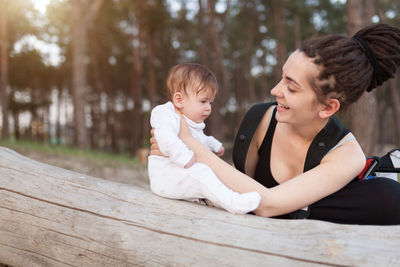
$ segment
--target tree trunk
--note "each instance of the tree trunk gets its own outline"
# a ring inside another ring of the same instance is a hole
[[[367,156],[372,155],[377,153],[377,139],[378,137],[376,124],[378,120],[377,115],[377,102],[376,93],[375,90],[369,93],[364,93],[357,103],[353,104],[349,109],[350,128],[360,144],[364,152]],[[371,22],[371,18],[374,12],[374,0],[348,0],[346,4],[347,24],[347,32],[350,37],[357,31]]]
[[[63,89],[62,84],[60,81],[58,84],[58,88],[57,93],[58,91],[57,98],[57,108],[56,127],[56,131],[55,136],[56,140],[56,144],[61,144],[61,139],[62,135],[61,130],[61,109],[63,98]]]
[[[229,83],[228,78],[228,72],[224,64],[224,60],[223,49],[222,45],[223,41],[221,39],[223,35],[219,34],[215,8],[216,0],[209,0],[207,1],[210,14],[210,18],[209,27],[210,35],[215,56],[215,69],[217,70],[216,75],[219,80],[219,89],[218,94],[214,102],[213,114],[210,117],[210,122],[208,130],[211,132],[218,138],[222,137],[223,128],[221,129],[222,124],[220,123],[222,122],[220,114],[219,115],[221,109],[225,104],[228,98]],[[229,10],[228,6],[225,12]],[[229,6],[229,0],[227,4]],[[217,133],[217,128],[219,130]]]
[[[155,64],[154,41],[155,43],[153,32],[152,33],[149,25],[142,24],[143,27],[145,27],[146,41],[147,56],[149,81],[149,98],[151,106],[151,108],[158,104],[157,87]],[[143,11],[147,8],[146,3],[143,7],[142,4],[138,4],[139,8]]]
[[[400,226],[367,226],[334,224],[315,220],[283,220],[264,218],[252,215],[234,215],[219,209],[187,202],[162,198],[153,194],[146,188],[103,180],[30,160],[8,149],[0,148],[0,255],[0,263],[12,266],[190,266],[346,266],[400,266],[398,250],[400,235]]]
[[[81,148],[88,148],[88,137],[85,119],[86,115],[84,110],[85,106],[85,99],[87,87],[86,74],[86,64],[85,60],[86,56],[87,30],[87,25],[84,25],[82,19],[83,14],[82,3],[78,0],[71,0],[72,4],[72,18],[73,22],[72,27],[72,91],[74,110],[74,119],[75,141],[77,146]]]
[[[0,93],[2,112],[2,128],[1,135],[2,139],[9,139],[9,123],[8,116],[9,118],[8,101],[8,95],[7,91],[8,87],[8,19],[7,4],[8,4],[6,0],[1,0],[0,3]]]
[[[158,100],[157,93],[157,89],[156,74],[154,62],[155,60],[153,45],[152,41],[153,42],[151,33],[147,29],[146,34],[147,32],[147,40],[146,44],[148,54],[149,80],[149,95],[151,106],[152,107],[153,107],[158,104],[157,103],[157,98]]]
[[[255,32],[258,27],[256,27],[256,21],[257,15],[255,11],[255,5],[257,4],[250,0],[247,4],[247,11],[249,14],[247,33],[248,34],[245,47],[245,51],[246,55],[244,67],[244,73],[246,74],[247,82],[248,100],[251,104],[255,102],[255,91],[254,78],[251,72],[252,67],[253,45],[254,47]],[[245,106],[246,110],[249,108]],[[240,89],[243,90],[243,88]]]
[[[137,31],[136,35],[132,35],[132,51],[133,65],[131,71],[130,88],[130,92],[132,99],[134,103],[134,107],[132,113],[132,122],[128,125],[130,125],[131,138],[130,139],[130,153],[134,154],[141,145],[141,142],[143,137],[141,129],[142,122],[143,118],[142,103],[142,84],[143,66],[141,54],[143,39],[143,23],[142,18],[143,6],[143,2],[139,0],[135,2],[135,12]]]
[[[14,132],[15,138],[16,140],[20,140],[21,135],[20,137],[19,119],[19,111],[15,111],[13,112],[14,124]]]
[[[395,128],[394,134],[395,132],[395,140],[397,140],[395,145],[398,147],[400,146],[400,94],[399,90],[398,85],[399,74],[397,74],[394,79],[389,80],[389,85],[392,104],[394,121],[391,125]]]
[[[294,43],[295,49],[299,48],[301,45],[302,40],[301,39],[301,20],[299,15],[297,12],[294,14],[293,21],[294,19],[294,24],[293,28],[294,32]]]
[[[85,57],[87,57],[87,36],[89,27],[93,22],[104,0],[94,0],[87,11],[84,11],[82,5],[84,4],[78,0],[71,0],[72,6],[72,92],[74,107],[74,116],[75,138],[77,146],[81,148],[88,148],[89,144],[88,133],[85,120],[86,115],[85,112],[85,99],[87,87],[87,70]]]
[[[266,61],[267,49],[263,47],[262,49],[263,51],[263,56],[259,57],[258,61],[263,70],[262,74],[261,72],[260,83],[260,88],[261,88],[259,97],[260,101],[260,102],[267,101],[270,97],[270,90],[268,82],[268,78],[266,70],[267,63]]]
[[[276,37],[276,59],[277,63],[275,66],[275,81],[278,82],[281,78],[281,70],[287,56],[287,49],[285,41],[286,41],[285,30],[286,21],[285,18],[285,11],[284,2],[280,0],[273,0],[273,7],[272,5],[273,13],[274,26]]]
[[[207,47],[207,35],[206,31],[203,30],[207,27],[205,27],[204,18],[204,1],[202,0],[198,0],[199,11],[198,12],[198,32],[201,42],[200,46],[199,47],[199,55],[200,63],[204,65],[208,66]]]

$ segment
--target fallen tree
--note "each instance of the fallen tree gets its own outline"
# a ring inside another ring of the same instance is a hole
[[[164,199],[152,194],[146,189],[130,185],[117,183],[84,175],[31,160],[11,150],[0,147],[0,263],[15,266],[120,266],[143,265],[211,265],[248,266],[260,265],[299,266],[327,265],[336,266],[400,266],[400,226],[369,226],[343,225],[311,220],[284,220],[268,219],[250,215],[233,215],[218,209],[182,201]]]

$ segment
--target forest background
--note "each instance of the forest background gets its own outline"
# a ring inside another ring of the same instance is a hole
[[[352,34],[367,24],[385,22],[400,28],[399,12],[400,0],[394,0],[207,0],[50,0],[42,13],[35,6],[35,0],[0,0],[0,68],[1,140],[27,140],[52,144],[65,144],[85,149],[106,151],[134,155],[141,148],[148,147],[150,109],[156,105],[167,101],[165,90],[165,81],[169,67],[182,62],[196,62],[206,65],[216,74],[220,87],[206,131],[229,145],[233,141],[240,122],[247,110],[255,103],[273,100],[269,92],[280,79],[282,65],[287,57],[304,39],[326,34]],[[383,86],[363,96],[359,102],[347,112],[339,114],[345,123],[354,133],[368,155],[375,154],[387,146],[400,146],[400,95],[398,75]]]

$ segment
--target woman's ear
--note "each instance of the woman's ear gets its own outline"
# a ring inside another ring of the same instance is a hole
[[[323,108],[319,111],[319,115],[320,117],[325,119],[330,117],[336,113],[339,110],[340,106],[340,102],[338,99],[332,98],[330,98],[325,101]]]
[[[173,101],[174,106],[180,109],[183,108],[183,103],[184,101],[182,93],[178,92],[175,92],[173,96],[172,103]]]

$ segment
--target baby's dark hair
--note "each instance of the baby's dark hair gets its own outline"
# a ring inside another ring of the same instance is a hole
[[[189,90],[191,90],[196,94],[201,93],[199,92],[209,90],[214,94],[216,94],[218,90],[218,84],[215,76],[211,70],[204,66],[199,64],[193,63],[184,63],[173,66],[169,71],[166,83],[168,94],[171,100],[175,92],[181,92],[187,95]]]
[[[357,32],[352,38],[340,35],[330,35],[314,39],[306,40],[299,49],[312,59],[314,63],[322,67],[319,76],[311,83],[321,103],[328,97],[332,97],[336,98],[340,101],[342,108],[346,108],[351,104],[357,101],[365,91],[370,91],[381,84],[388,79],[393,77],[400,63],[400,29],[386,24],[375,24],[366,27]]]

